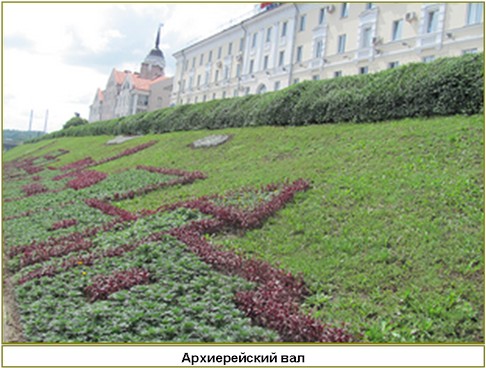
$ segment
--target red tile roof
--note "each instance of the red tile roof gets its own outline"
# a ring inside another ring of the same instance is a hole
[[[131,72],[129,71],[119,71],[115,69],[114,70],[114,75],[116,83],[117,84],[119,85],[123,84],[124,81],[127,75],[131,74]]]
[[[139,74],[137,73],[131,75],[132,79],[133,86],[135,89],[145,91],[149,91],[151,85],[167,78],[168,77],[162,76],[152,79],[153,80],[141,78]]]

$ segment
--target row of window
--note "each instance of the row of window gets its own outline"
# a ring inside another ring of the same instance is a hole
[[[369,66],[362,66],[358,68],[358,74],[369,74]],[[398,67],[400,65],[399,61],[394,61],[389,63],[388,64],[388,68],[391,69]],[[436,57],[432,55],[422,58],[422,62],[432,62]],[[207,95],[205,94],[200,102],[198,96],[195,96],[194,103],[203,102],[207,102]],[[274,82],[273,90],[276,91],[280,90],[281,86],[281,82],[279,81]],[[334,78],[342,77],[343,75],[342,70],[338,70],[333,73]],[[473,53],[477,53],[478,51],[476,48],[472,49],[463,50],[463,54]],[[250,92],[250,87],[245,87],[243,94],[247,96]],[[259,88],[256,92],[258,93],[262,93],[266,92],[266,88],[264,85],[263,88]],[[319,80],[321,76],[317,74],[312,76],[312,80]],[[220,94],[223,99],[227,97],[227,93],[228,92],[224,91]],[[293,80],[293,84],[296,84],[300,82],[300,78],[296,78]],[[234,89],[233,97],[238,96],[238,90]],[[217,94],[215,91],[212,95],[213,100],[217,98]],[[186,103],[191,103],[191,97],[188,97]]]
[[[467,25],[482,23],[483,3],[469,3],[467,11]],[[438,31],[439,21],[439,11],[436,7],[426,12],[425,26],[424,31],[427,33],[434,33]],[[366,26],[362,31],[360,43],[360,48],[368,48],[372,46],[373,38],[373,30],[371,26]],[[404,19],[398,19],[392,22],[391,41],[397,41],[402,39],[402,35]],[[347,36],[345,33],[338,36],[337,49],[338,54],[345,53]],[[323,45],[322,40],[318,40],[315,45],[314,54],[315,58],[322,57]],[[324,24],[327,11],[326,8],[321,8],[318,14],[318,24]],[[306,30],[307,14],[300,15],[299,27],[299,31]],[[349,13],[349,3],[341,3],[341,17],[347,17]],[[268,43],[272,41],[272,37],[273,27],[268,27],[265,32],[265,42]],[[288,22],[286,21],[280,25],[280,36],[284,38],[287,34]],[[251,38],[251,48],[256,48],[258,33],[254,32]],[[297,51],[296,62],[301,62],[303,50],[302,46],[298,46]],[[233,42],[227,43],[226,55],[232,55],[233,49]],[[223,45],[217,49],[217,60],[222,59],[223,49]],[[213,57],[213,50],[210,50],[206,61],[211,64]],[[282,51],[279,55],[278,65],[282,67],[284,55]],[[199,66],[204,65],[204,54],[199,55]],[[375,7],[374,3],[366,3],[365,9],[369,10]],[[239,51],[243,51],[244,45],[244,39],[240,38]],[[268,57],[265,57],[264,64],[264,69],[268,69]],[[196,57],[192,57],[192,68],[194,69],[196,65]],[[184,68],[186,72],[189,68],[189,60],[186,60]],[[253,68],[250,67],[250,74]]]
[[[226,55],[230,56],[231,54],[232,56],[233,48],[233,42],[230,42],[227,46],[227,51]],[[215,60],[220,60],[222,57],[223,50],[223,46],[219,46],[217,50],[217,59]],[[213,50],[210,50],[208,56],[207,63],[211,63],[213,59]],[[199,66],[202,66],[204,63],[204,54],[199,55]],[[239,51],[243,51],[244,41],[243,37],[240,40]],[[191,64],[191,68],[194,69],[196,65],[196,57],[193,57],[192,60]],[[185,63],[184,67],[184,71],[187,71],[189,68],[189,60],[186,60]]]
[[[302,45],[297,48],[296,59],[297,63],[302,61],[303,47]],[[284,67],[285,53],[286,52],[282,51],[279,53],[278,66],[280,67]],[[222,80],[230,80],[230,67],[225,66]],[[269,56],[265,54],[263,61],[263,70],[269,70]],[[255,60],[251,58],[249,66],[249,74],[253,74],[255,71]],[[208,85],[210,81],[210,72],[205,72],[204,85]],[[220,81],[220,75],[219,70],[215,70],[214,81],[216,83]],[[436,59],[434,56],[427,56],[422,59],[423,62],[430,62]],[[463,54],[474,53],[478,52],[477,48],[463,50]],[[359,69],[359,74],[368,74],[368,67],[364,66]],[[388,63],[388,68],[394,68],[400,65],[398,61]],[[236,77],[241,77],[241,63],[237,65]],[[196,87],[201,87],[202,76],[198,74],[197,78]],[[189,89],[193,89],[194,77],[189,77]],[[182,82],[182,90],[184,93],[185,87],[185,79]],[[339,71],[333,76],[337,77],[343,75]],[[316,53],[320,52],[318,47]]]
[[[362,66],[358,68],[358,74],[369,74],[369,66]],[[431,62],[435,60],[435,55],[430,55],[422,58],[422,62],[426,63]],[[473,48],[471,49],[466,49],[461,52],[464,54],[471,54],[479,52],[477,48]],[[398,67],[400,65],[399,61],[393,61],[388,63],[388,68],[391,69]],[[333,72],[333,77],[335,78],[343,76],[343,72],[340,70]],[[280,90],[280,81],[276,81],[274,84],[274,91]],[[317,74],[312,76],[312,80],[319,80],[321,77]],[[266,69],[265,64],[268,63],[268,59],[264,58],[264,69]],[[295,84],[300,82],[300,79],[296,78],[293,82]],[[222,92],[222,98],[226,98],[226,92]],[[200,81],[199,75],[197,84],[199,87]],[[203,101],[206,102],[206,95],[204,95]],[[217,93],[213,93],[213,100],[215,97]],[[216,72],[216,78],[215,82],[217,82],[217,78],[218,74]],[[237,90],[235,90],[235,96],[237,96]],[[198,102],[197,96],[194,102]],[[184,92],[184,87],[181,91]],[[250,64],[252,67],[253,63]],[[249,93],[249,88],[247,94]],[[249,72],[252,73],[252,71]],[[208,81],[205,82],[208,83]]]
[[[305,14],[300,16],[299,22],[299,26],[298,31],[301,32],[305,31],[307,23],[307,14]],[[325,8],[321,8],[319,11],[317,24],[320,25],[324,24],[327,10]],[[283,21],[280,27],[280,37],[286,37],[288,29],[288,21]],[[272,40],[273,27],[267,27],[265,34],[265,42],[269,44]],[[251,48],[255,48],[257,46],[257,42],[258,32],[254,32],[251,37]],[[217,50],[217,60],[220,60],[222,58],[223,48],[221,45]],[[232,55],[233,44],[231,41],[228,45],[226,55]],[[202,66],[204,63],[204,54],[199,55],[199,66]],[[244,45],[244,40],[242,37],[240,40],[239,51],[243,51]],[[213,54],[213,50],[210,50],[208,56],[208,63],[212,62]],[[196,63],[196,57],[193,57],[192,60],[191,67],[195,69]],[[189,60],[186,60],[184,67],[184,71],[187,71],[189,68]],[[348,3],[344,3],[345,8],[349,9]]]

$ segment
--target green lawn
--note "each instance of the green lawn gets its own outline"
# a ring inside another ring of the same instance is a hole
[[[447,118],[411,119],[375,124],[351,124],[277,128],[269,127],[182,132],[148,136],[127,142],[120,146],[103,146],[110,137],[63,138],[35,154],[61,148],[71,150],[53,166],[58,166],[90,156],[95,159],[107,157],[123,149],[156,139],[158,144],[136,154],[98,166],[96,170],[115,172],[138,164],[203,171],[209,177],[191,185],[168,188],[116,204],[131,211],[146,208],[153,209],[167,203],[240,188],[303,178],[312,181],[312,190],[297,195],[295,201],[269,220],[261,229],[250,231],[240,237],[234,235],[220,236],[214,241],[239,252],[266,260],[296,274],[302,273],[312,292],[303,307],[323,321],[335,324],[343,322],[351,332],[362,335],[364,342],[483,342],[484,336],[484,116],[456,116]],[[233,134],[232,141],[214,148],[193,150],[188,144],[209,134]],[[4,154],[4,160],[8,161],[47,145],[50,140],[21,146]]]

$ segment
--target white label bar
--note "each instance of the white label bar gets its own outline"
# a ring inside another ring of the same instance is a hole
[[[261,345],[190,345],[186,346],[176,345],[65,345],[60,346],[44,345],[2,345],[2,367],[116,367],[213,366],[274,366],[283,367],[288,366],[321,367],[331,366],[360,367],[376,366],[427,367],[485,367],[485,345],[426,345],[387,345],[370,346],[328,345],[274,345],[262,346]]]

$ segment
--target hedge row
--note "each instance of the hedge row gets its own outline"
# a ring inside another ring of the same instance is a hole
[[[88,125],[64,129],[44,136],[38,139],[66,136],[109,135],[126,135],[171,132],[171,131],[271,125],[301,125],[343,122],[373,122],[411,117],[422,117],[459,114],[475,114],[483,111],[484,79],[484,53],[439,59],[431,63],[414,63],[373,74],[352,76],[318,81],[304,81],[277,92],[218,100],[195,104],[178,106],[111,120],[96,122]]]

